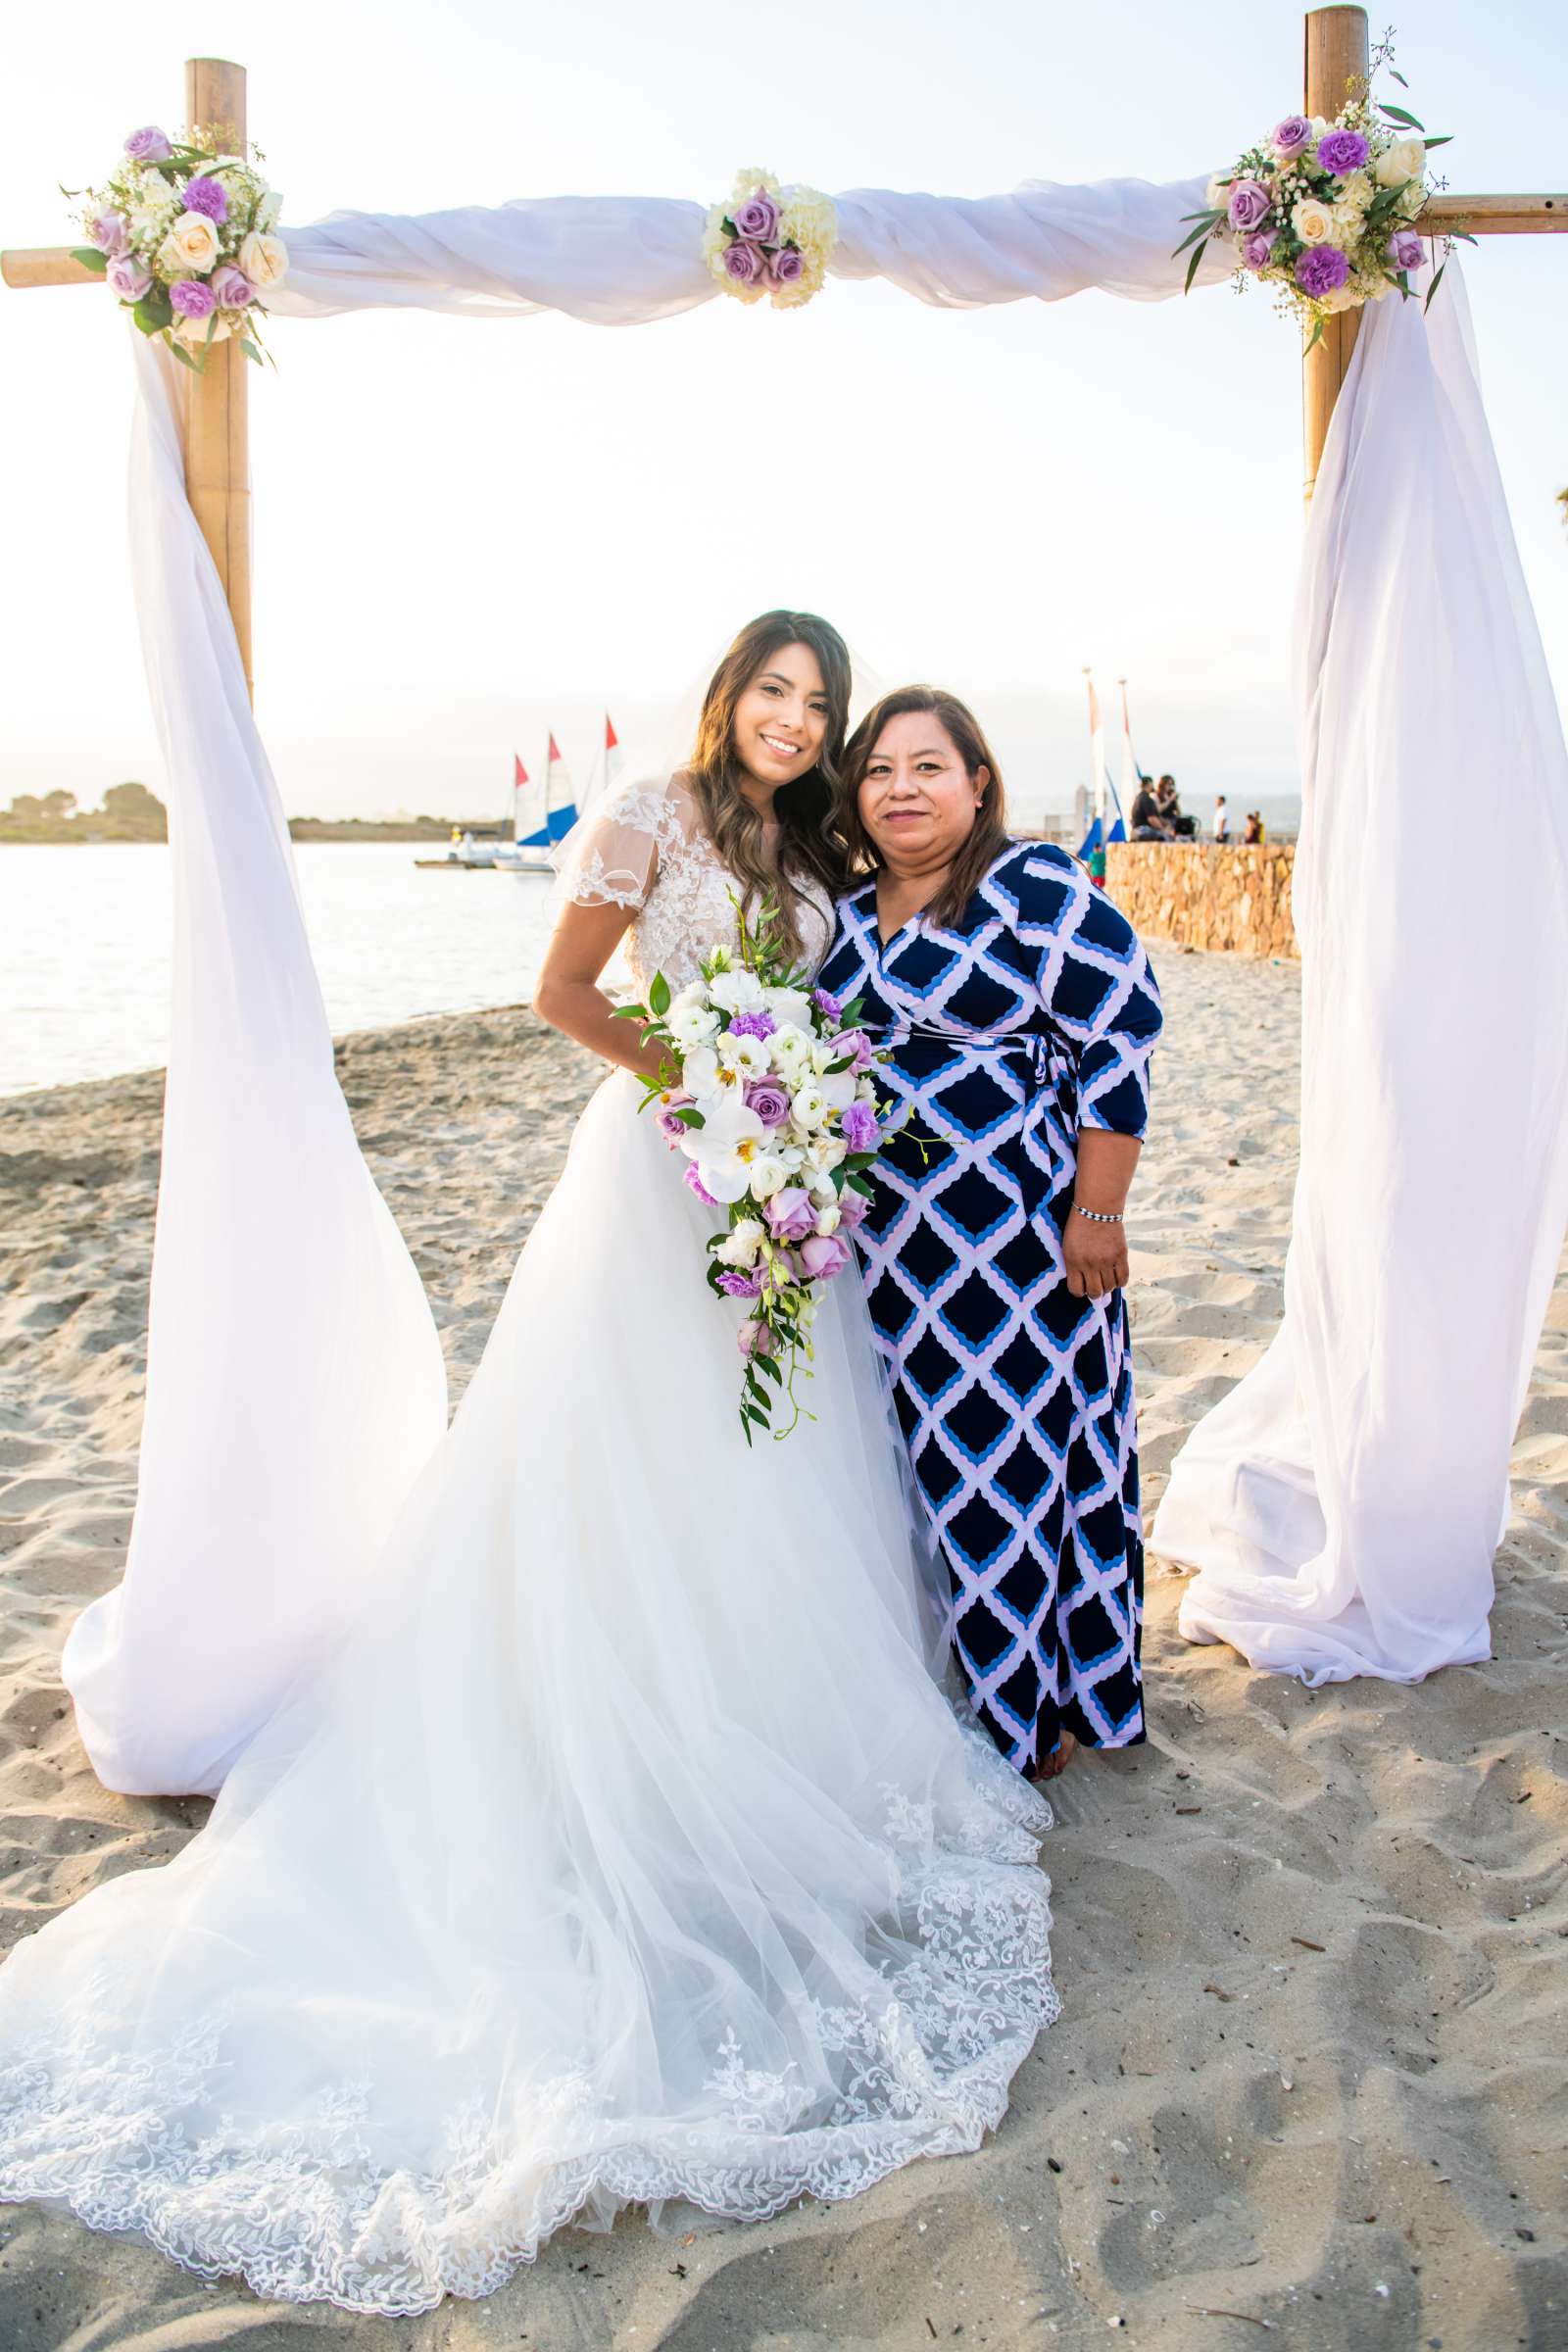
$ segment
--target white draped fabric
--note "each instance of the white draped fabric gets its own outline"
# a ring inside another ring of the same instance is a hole
[[[1298,1522],[1277,1560],[1309,1558],[1316,1490],[1334,1497],[1335,1563],[1310,1606],[1340,1612],[1365,1541],[1430,1607],[1429,1562],[1466,1526],[1465,1640],[1484,1639],[1483,1532],[1497,1528],[1502,1457],[1561,1217],[1562,1036],[1553,1004],[1564,928],[1548,787],[1562,757],[1473,383],[1467,386],[1449,280],[1426,334],[1414,313],[1375,312],[1317,496],[1305,620],[1321,687],[1307,713],[1312,818],[1305,1148],[1311,1171],[1335,1152],[1359,1180],[1306,1183],[1291,1300],[1314,1294],[1321,1359],[1310,1455],[1293,1410],[1249,1426],[1246,1447],[1281,1457],[1271,1493],[1296,1496]],[[170,359],[136,341],[139,410],[132,447],[131,548],[153,701],[169,763],[178,946],[138,1510],[123,1586],[85,1613],[67,1647],[66,1674],[94,1768],[123,1790],[208,1790],[344,1617],[405,1491],[444,1425],[440,1352],[414,1268],[363,1165],[335,1078],[282,820],[220,591],[183,494]],[[553,308],[601,324],[650,321],[719,294],[700,258],[701,207],[663,200],[563,198],[409,217],[344,213],[289,233],[292,273],[269,304],[283,318],[410,306],[503,318]],[[839,198],[838,277],[883,276],[930,304],[959,307],[1102,289],[1139,300],[1179,294],[1186,265],[1170,259],[1204,182],[1028,185],[980,201],[861,190]],[[1194,1482],[1219,1415],[1185,1456],[1159,1534],[1177,1553],[1209,1561],[1220,1528],[1253,1531],[1255,1482],[1222,1471],[1205,1505]],[[1493,790],[1511,813],[1517,856],[1462,841],[1461,795]],[[1437,1391],[1451,1377],[1430,1502],[1408,1483],[1434,1433]],[[1485,1314],[1454,1272],[1487,1266]],[[1411,1357],[1439,1330],[1452,1346],[1446,1363]],[[1212,254],[1198,282],[1226,274]]]
[[[1508,1462],[1568,1210],[1568,759],[1486,424],[1464,289],[1452,264],[1428,316],[1389,298],[1367,313],[1318,474],[1294,638],[1305,806],[1294,889],[1303,986],[1301,1153],[1282,1328],[1262,1362],[1198,1426],[1176,1462],[1153,1528],[1154,1547],[1202,1571],[1184,1595],[1180,1627],[1192,1639],[1229,1641],[1255,1664],[1321,1682],[1368,1674],[1402,1681],[1488,1654],[1494,1552],[1506,1516]]]
[[[277,791],[249,705],[241,661],[222,588],[184,493],[174,359],[130,328],[139,396],[132,443],[130,526],[144,651],[170,793],[175,912],[174,987],[137,1505],[123,1581],[75,1621],[62,1666],[92,1765],[106,1785],[127,1792],[217,1791],[229,1764],[346,1612],[410,1480],[446,1429],[445,1374],[434,1325],[416,1271],[361,1155],[337,1078]]]

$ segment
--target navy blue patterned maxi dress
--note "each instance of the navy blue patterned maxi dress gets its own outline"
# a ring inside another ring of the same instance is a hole
[[[1144,1738],[1140,1668],[1143,1552],[1128,1316],[1123,1293],[1089,1301],[1071,1295],[1063,1271],[1060,1231],[1071,1203],[1080,1125],[1143,1136],[1148,1112],[1148,1060],[1162,1024],[1154,980],[1137,935],[1074,858],[1053,846],[1012,843],[992,866],[957,924],[939,930],[917,915],[883,946],[873,882],[840,903],[838,934],[818,983],[843,999],[863,998],[865,1027],[893,1050],[882,1076],[912,1113],[873,1173],[876,1197],[857,1237],[869,1306],[918,1485],[946,1556],[954,1596],[953,1636],[978,1716],[1020,1770],[1052,1751],[1064,1728],[1090,1746],[1124,1746]]]

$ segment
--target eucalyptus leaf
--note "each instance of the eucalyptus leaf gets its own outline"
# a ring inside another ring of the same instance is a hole
[[[172,338],[169,346],[176,359],[193,372],[202,373],[202,369],[177,340]]]
[[[1303,357],[1312,350],[1321,339],[1324,332],[1324,320],[1320,318],[1315,321],[1312,334],[1303,349]]]
[[[1426,138],[1425,143],[1428,152],[1444,144],[1452,143],[1453,134],[1436,134]]]
[[[108,257],[96,247],[70,248],[72,258],[96,274],[103,275],[107,270]]]
[[[1424,133],[1424,126],[1414,115],[1403,109],[1385,101],[1379,101],[1381,111],[1394,122],[1408,126]]]
[[[1206,239],[1195,248],[1187,272],[1184,288],[1184,294],[1190,293],[1198,268],[1206,249]]]
[[[1444,275],[1446,265],[1446,263],[1440,266],[1434,276],[1428,289],[1423,307],[1423,315],[1430,309],[1432,300],[1436,293]]]
[[[236,339],[242,352],[252,361],[259,366],[263,364],[263,354],[255,344],[248,338],[240,337]]]

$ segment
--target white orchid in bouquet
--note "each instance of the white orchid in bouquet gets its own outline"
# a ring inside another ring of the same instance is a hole
[[[1184,218],[1196,223],[1176,253],[1193,248],[1185,287],[1189,292],[1210,238],[1230,245],[1238,255],[1238,279],[1259,278],[1280,288],[1283,304],[1312,329],[1305,348],[1311,350],[1333,315],[1395,291],[1410,297],[1409,273],[1422,263],[1424,239],[1412,225],[1428,204],[1427,157],[1450,135],[1430,135],[1408,110],[1371,97],[1371,76],[1385,64],[1403,88],[1387,36],[1374,53],[1367,80],[1357,83],[1334,122],[1295,114],[1280,120],[1267,139],[1246,151],[1231,169],[1212,175],[1201,210]],[[1444,237],[1445,258],[1426,292],[1429,307],[1454,238]]]
[[[809,1361],[818,1291],[852,1263],[851,1236],[865,1214],[871,1189],[864,1178],[888,1131],[873,1070],[881,1057],[858,1022],[859,1000],[843,1004],[789,962],[780,950],[773,904],[764,905],[754,929],[737,901],[738,947],[714,947],[694,981],[673,994],[662,972],[651,980],[647,1003],[616,1007],[662,1049],[661,1076],[644,1078],[645,1102],[672,1149],[686,1157],[684,1181],[699,1200],[726,1219],[709,1240],[708,1286],[745,1305],[737,1340],[745,1362],[739,1410],[748,1444],[757,1430],[770,1431],[773,1403],[786,1396],[793,1416],[775,1436],[786,1436],[802,1415],[794,1382]]]
[[[73,250],[74,259],[104,277],[143,333],[162,338],[177,359],[200,373],[211,346],[232,335],[252,362],[263,361],[257,318],[265,315],[264,295],[282,280],[288,268],[287,247],[275,232],[282,201],[258,170],[262,152],[247,141],[243,153],[225,149],[215,130],[198,126],[177,142],[154,124],[128,134],[122,156],[99,187],[60,192],[82,203],[79,219],[90,242]]]

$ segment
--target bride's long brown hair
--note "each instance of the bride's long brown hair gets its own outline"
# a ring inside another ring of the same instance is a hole
[[[800,878],[814,878],[832,898],[844,888],[849,870],[832,819],[838,797],[852,681],[850,655],[841,635],[821,616],[777,609],[760,615],[739,632],[707,688],[687,776],[704,829],[723,862],[741,884],[746,905],[754,911],[768,897],[778,901],[778,925],[792,952],[802,948]],[[734,746],[734,716],[740,698],[776,654],[794,643],[808,648],[817,661],[829,712],[823,742],[814,767],[778,789],[772,808],[781,827],[776,865],[765,849],[762,817],[739,788],[743,771]]]

